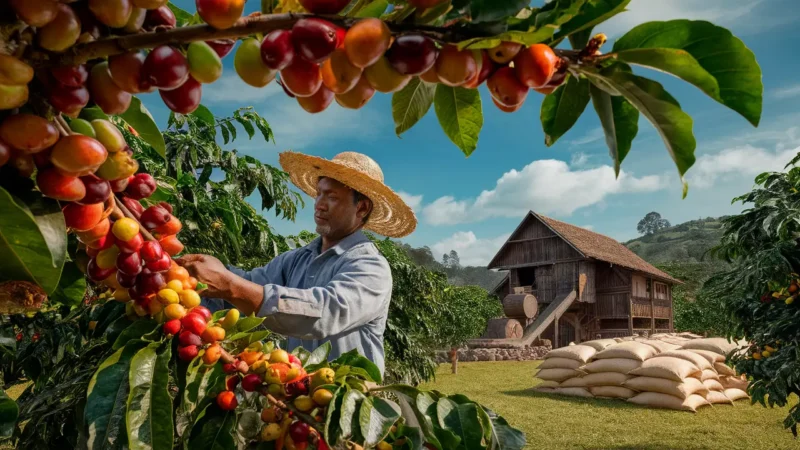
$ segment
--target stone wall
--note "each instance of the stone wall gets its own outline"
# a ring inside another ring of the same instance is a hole
[[[515,348],[469,348],[465,347],[458,350],[458,362],[464,362],[487,361],[519,361],[540,360],[553,348],[549,345],[542,345],[540,346],[534,346]],[[439,351],[436,356],[437,363],[441,364],[450,362],[449,351]]]

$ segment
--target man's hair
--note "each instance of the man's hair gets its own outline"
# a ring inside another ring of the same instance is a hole
[[[362,200],[367,201],[369,205],[369,209],[367,213],[362,222],[362,223],[366,224],[373,210],[374,205],[372,201],[365,195],[354,189],[352,189],[353,193],[354,203],[356,206]]]

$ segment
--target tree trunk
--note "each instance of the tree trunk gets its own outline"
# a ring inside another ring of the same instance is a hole
[[[451,367],[452,374],[457,374],[458,358],[458,351],[456,347],[452,347],[450,351]]]

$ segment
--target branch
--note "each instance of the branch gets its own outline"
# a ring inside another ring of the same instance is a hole
[[[27,62],[35,68],[70,66],[81,64],[93,59],[119,54],[138,49],[153,48],[162,45],[179,45],[195,41],[245,37],[257,33],[266,33],[279,29],[289,29],[298,21],[304,18],[321,18],[340,26],[348,28],[363,19],[329,15],[286,13],[282,14],[252,15],[243,17],[233,26],[227,29],[219,30],[207,25],[197,25],[131,35],[111,37],[75,46],[63,53],[59,54],[42,51],[31,52],[26,58]],[[415,33],[424,35],[439,42],[458,42],[471,38],[493,36],[488,31],[465,27],[439,27],[409,23],[386,22],[393,34]]]

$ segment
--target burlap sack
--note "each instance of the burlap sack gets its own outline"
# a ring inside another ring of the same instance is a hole
[[[581,361],[573,359],[562,358],[556,357],[551,358],[547,358],[540,364],[539,369],[552,369],[556,368],[565,369],[577,369],[583,365]]]
[[[585,377],[573,377],[575,378],[570,378],[560,383],[560,387],[565,387],[563,388],[572,387],[579,387],[583,388],[588,387],[585,380]]]
[[[594,396],[586,389],[577,387],[568,388],[561,387],[557,388],[552,391],[557,394],[569,396],[581,397],[590,398]]]
[[[560,387],[560,383],[555,381],[543,381],[536,386],[538,388],[553,388]]]
[[[560,383],[566,379],[582,375],[584,373],[571,369],[542,369],[535,375],[536,377],[546,381],[555,381]]]
[[[600,351],[611,345],[612,345],[618,342],[613,339],[595,339],[597,340],[587,341],[582,343],[581,345],[585,345],[590,346],[594,348],[598,351]]]
[[[708,401],[699,395],[691,395],[687,398],[683,399],[670,395],[653,392],[643,392],[629,399],[628,401],[635,404],[651,407],[694,412],[701,406],[709,405]]]
[[[713,368],[712,364],[705,358],[698,354],[688,350],[671,350],[673,351],[668,351],[655,356],[656,357],[673,357],[683,359],[693,363],[695,365],[701,370],[709,369]]]
[[[536,387],[532,389],[534,390],[533,391],[544,393],[555,393],[556,389],[558,389],[559,388],[541,387]]]
[[[725,358],[724,356],[714,352],[705,350],[690,349],[688,350],[701,356],[705,358],[712,364],[716,362],[724,362]]]
[[[583,378],[587,386],[593,387],[598,386],[622,386],[624,382],[631,378],[631,376],[616,372],[604,372],[600,373],[595,373],[584,376]]]
[[[622,358],[613,358],[611,359],[602,359],[591,362],[582,367],[581,370],[588,373],[615,372],[626,374],[631,371],[641,366],[642,362],[637,360]]]
[[[750,397],[746,391],[740,389],[733,388],[729,389],[724,389],[724,393],[730,400],[735,401],[745,399],[749,399]]]
[[[717,391],[710,391],[706,397],[707,401],[712,404],[724,404],[733,405],[733,400],[727,397],[723,392]]]
[[[733,368],[723,363],[717,362],[719,363],[714,363],[714,368],[719,375],[724,376],[735,376],[736,374]]]
[[[651,346],[638,342],[629,341],[627,342],[623,342],[610,346],[594,355],[595,360],[603,359],[620,358],[632,359],[640,361],[644,361],[656,354],[656,350]]]
[[[735,343],[728,342],[728,340],[724,338],[706,338],[702,339],[695,339],[690,341],[683,345],[682,349],[691,349],[711,351],[722,355],[726,355],[738,347]]]
[[[702,382],[706,387],[710,391],[724,391],[724,388],[720,382],[716,379],[707,379]]]
[[[595,397],[608,398],[620,398],[627,399],[633,397],[637,393],[630,389],[624,387],[614,386],[598,386],[589,388],[589,390]]]
[[[651,339],[649,340],[645,340],[639,341],[654,348],[659,354],[665,352],[678,349],[680,348],[680,346],[671,344],[663,341]]]
[[[576,360],[585,363],[594,356],[597,351],[592,346],[582,345],[575,345],[571,346],[568,346],[557,349],[551,350],[546,357],[547,359],[552,358],[563,358]]]
[[[701,381],[712,380],[717,380],[719,379],[719,375],[715,370],[711,369],[707,369],[702,371],[700,375],[700,379]]]
[[[727,376],[722,376],[719,380],[721,385],[726,389],[733,388],[742,390],[746,392],[748,385],[748,381],[739,377]]]
[[[634,377],[623,383],[623,386],[636,391],[643,392],[652,392],[661,393],[685,399],[694,394],[704,397],[708,393],[708,389],[698,380],[694,378],[688,378],[681,382],[661,378],[645,377]]]
[[[681,382],[686,378],[696,374],[701,371],[694,364],[686,360],[672,357],[658,357],[649,359],[643,363],[641,367],[630,371],[630,375],[642,376],[668,379]]]

